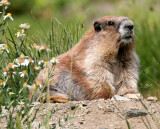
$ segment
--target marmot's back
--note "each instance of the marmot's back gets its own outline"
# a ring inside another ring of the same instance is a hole
[[[71,100],[97,99],[102,98],[106,99],[111,97],[115,94],[123,95],[129,93],[137,93],[138,69],[139,61],[134,49],[134,35],[133,22],[125,17],[109,16],[111,17],[104,17],[94,23],[92,28],[87,32],[79,43],[69,51],[57,57],[59,63],[55,67],[54,72],[51,68],[51,65],[46,68],[40,72],[36,80],[37,83],[42,83],[50,80],[50,98],[51,102],[67,102],[71,97]],[[54,75],[52,78],[48,79],[48,71]]]

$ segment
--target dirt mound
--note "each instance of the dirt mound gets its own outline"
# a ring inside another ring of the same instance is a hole
[[[76,129],[127,129],[129,125],[131,128],[138,129],[143,129],[150,128],[154,129],[158,128],[160,121],[160,102],[148,101],[144,100],[140,101],[141,100],[120,101],[110,100],[111,99],[106,100],[100,99],[101,100],[85,101],[73,101],[68,103],[48,104],[38,105],[34,106],[34,109],[39,108],[41,108],[35,120],[32,125],[32,128],[39,128],[39,125],[47,119],[43,117],[47,115],[47,110],[45,109],[49,109],[48,112],[52,114],[50,119],[49,124],[51,128],[55,128],[71,129],[69,128]],[[1,123],[3,121],[0,121],[0,125],[4,125],[4,123]],[[41,126],[40,128],[42,129],[47,127]]]

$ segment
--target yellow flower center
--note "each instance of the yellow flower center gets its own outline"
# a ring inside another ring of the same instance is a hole
[[[23,57],[26,55],[22,54],[19,56],[23,58]],[[18,33],[18,32],[17,31],[17,33]],[[20,32],[19,31],[19,33],[20,33]]]
[[[36,44],[35,42],[33,45],[34,47],[38,45]]]
[[[23,85],[23,86],[27,86],[27,82],[26,81]]]
[[[23,63],[24,62],[24,58],[19,58],[18,61],[19,63]]]
[[[34,83],[31,85],[34,87],[36,87],[36,84]]]
[[[6,72],[8,71],[7,68],[4,68],[3,71]]]
[[[47,49],[47,46],[46,45],[42,45],[40,49],[44,49],[43,50]]]
[[[28,73],[26,72],[28,71],[24,70],[21,72],[25,75]]]
[[[22,106],[23,104],[24,106],[24,102],[21,101],[19,104]]]
[[[3,82],[3,80],[0,80],[0,84],[4,83]]]
[[[8,16],[12,16],[12,14],[11,13],[7,13]]]
[[[4,45],[4,49],[8,49],[8,46],[6,45]]]
[[[57,58],[53,57],[52,56],[52,60],[55,60]]]
[[[12,68],[12,67],[14,64],[13,63],[9,63],[7,67]]]
[[[9,92],[9,95],[15,94],[13,92]]]
[[[29,63],[32,59],[30,56],[28,59]]]
[[[0,49],[0,53],[2,50],[3,49]]]
[[[47,65],[49,63],[46,61],[43,63]]]
[[[44,58],[40,57],[40,60],[44,60]]]
[[[35,67],[34,67],[36,71],[38,68],[36,65]]]
[[[18,30],[17,34],[19,35],[20,33]]]

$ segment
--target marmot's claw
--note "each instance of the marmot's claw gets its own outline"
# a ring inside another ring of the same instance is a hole
[[[143,97],[142,96],[140,93],[136,93],[138,94],[127,94],[122,96],[118,95],[115,95],[111,98],[114,99],[121,101],[128,101],[132,99],[138,100]]]

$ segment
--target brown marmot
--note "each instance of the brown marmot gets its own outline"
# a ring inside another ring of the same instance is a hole
[[[48,70],[50,73],[51,65],[41,71],[40,72],[36,80],[37,83],[43,84],[43,82],[50,80],[50,102],[67,102],[69,99],[74,100],[87,100],[98,99],[102,98],[107,99],[111,97],[116,94],[119,95],[124,95],[130,93],[138,93],[137,85],[138,79],[138,74],[139,60],[137,55],[135,51],[134,32],[134,26],[132,21],[126,17],[120,16],[105,16],[94,22],[93,26],[84,36],[79,43],[74,46],[71,50],[57,57],[59,63],[56,64],[54,71],[52,71],[53,77],[48,80]],[[33,94],[31,89],[31,95]]]

